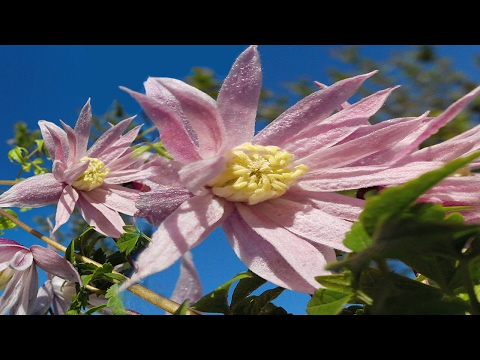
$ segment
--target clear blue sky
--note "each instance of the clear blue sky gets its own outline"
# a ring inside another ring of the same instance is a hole
[[[38,129],[37,121],[43,119],[59,124],[60,119],[73,126],[77,118],[77,112],[90,97],[93,113],[100,116],[110,109],[115,98],[123,105],[128,114],[138,114],[140,106],[126,93],[118,88],[121,85],[143,93],[143,82],[148,76],[171,77],[182,79],[192,74],[191,69],[196,66],[210,67],[220,78],[226,76],[235,59],[249,44],[241,45],[19,45],[0,45],[0,121],[3,139],[0,143],[0,163],[2,170],[1,180],[15,179],[20,167],[8,161],[7,152],[12,148],[5,142],[13,136],[13,124],[20,120],[26,122],[30,129]],[[342,66],[329,54],[330,50],[342,45],[259,45],[263,71],[263,85],[274,91],[284,91],[280,86],[285,82],[293,82],[304,76],[328,84],[332,83],[325,71],[333,66]],[[206,294],[246,269],[234,253],[219,228],[198,247],[193,250],[194,259]],[[467,73],[475,83],[480,84],[480,75],[474,64],[474,55],[480,54],[480,45],[442,45],[438,48],[440,56],[448,56],[454,63],[455,69]],[[170,296],[178,276],[178,264],[161,273],[147,278],[142,284],[165,296]],[[305,314],[305,308],[310,296],[286,291],[274,303],[295,314]],[[388,59],[394,51],[410,49],[410,45],[369,45],[362,47],[362,53],[377,60]],[[5,235],[27,246],[35,243],[45,245],[38,239],[20,229],[8,231]],[[164,312],[133,296],[125,299],[126,306],[131,302],[139,303],[133,307],[143,313],[162,313]],[[20,214],[21,219],[32,226],[31,214],[41,215],[46,213],[41,210]]]

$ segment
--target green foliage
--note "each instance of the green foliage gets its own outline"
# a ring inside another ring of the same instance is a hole
[[[0,236],[3,232],[2,230],[12,229],[18,226],[15,223],[4,216],[0,214]],[[18,216],[14,211],[9,209],[5,209],[5,211],[17,218],[18,218]]]
[[[145,240],[151,243],[151,239],[143,233],[139,231],[139,229],[133,226],[124,226],[123,228],[126,232],[122,234],[118,240],[117,239],[116,245],[119,250],[126,255],[130,255],[131,253],[139,248],[139,246],[145,246]]]
[[[328,270],[343,273],[315,278],[324,288],[317,290],[307,306],[307,314],[480,314],[480,308],[476,295],[475,289],[479,284],[480,234],[480,224],[464,224],[462,214],[455,212],[464,208],[447,208],[439,204],[417,203],[418,197],[446,177],[480,156],[480,151],[469,156],[451,161],[439,169],[431,171],[401,186],[383,190],[378,195],[368,198],[358,222],[354,223],[344,242],[352,251],[342,259],[327,265]],[[392,272],[387,265],[389,259],[397,259],[421,275],[413,279]],[[348,308],[348,304],[355,306],[355,312]]]
[[[258,296],[250,294],[267,282],[249,270],[237,275],[227,282],[208,294],[202,297],[201,299],[191,306],[192,309],[207,313],[220,313],[226,315],[287,315],[288,313],[281,307],[276,306],[271,302],[281,294],[284,289],[279,287],[267,290]],[[230,305],[228,302],[229,291],[232,284],[238,280],[238,283],[234,290]]]
[[[112,308],[112,313],[115,315],[125,315],[126,313],[123,303],[119,295],[118,290],[118,285],[114,283],[107,291],[105,295],[105,297],[109,299],[107,305],[107,306]]]

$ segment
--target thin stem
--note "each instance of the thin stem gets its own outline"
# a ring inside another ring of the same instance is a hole
[[[128,288],[127,290],[160,308],[170,313],[174,313],[181,305],[152,291],[138,284],[135,284]],[[26,231],[60,251],[65,252],[67,248],[55,241],[45,236],[21,221],[1,208],[0,209],[0,215],[4,216]],[[76,261],[91,263],[99,267],[103,265],[79,254],[75,254]],[[188,308],[186,314],[191,315],[200,315],[200,314]],[[120,273],[114,271],[114,273],[121,275],[128,281],[128,277]]]
[[[0,180],[0,185],[14,185],[18,183],[18,181],[16,180]]]

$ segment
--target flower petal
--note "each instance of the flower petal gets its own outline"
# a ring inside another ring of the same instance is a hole
[[[38,266],[48,273],[52,274],[66,280],[76,282],[82,285],[82,281],[77,271],[69,261],[64,258],[54,251],[38,245],[32,245],[30,249],[33,255],[35,263]]]
[[[75,136],[76,134],[75,158],[73,162],[78,161],[86,155],[91,128],[91,122],[92,114],[90,102],[90,97],[86,103],[83,107],[80,113],[74,128]]]
[[[0,195],[0,207],[29,207],[33,208],[40,207],[55,203],[57,202],[61,195],[64,185],[58,182],[50,172],[46,174],[36,175],[25,179],[13,186],[4,193]]]
[[[220,152],[224,144],[225,133],[226,131],[224,124],[217,109],[217,104],[214,99],[202,91],[182,81],[171,78],[154,78],[172,93],[180,103],[182,110],[198,136],[199,152],[202,158],[206,158],[214,156]]]
[[[186,165],[180,169],[179,174],[183,186],[184,186],[191,192],[195,194],[199,191],[211,180],[218,176],[224,171],[226,163],[226,159],[225,155],[219,155],[219,156],[191,163]]]
[[[32,311],[31,315],[44,315],[48,310],[52,302],[54,295],[53,288],[50,280],[47,280],[38,291],[34,309]]]
[[[256,45],[252,45],[240,54],[234,63],[229,73],[225,79],[221,87],[217,98],[218,110],[224,123],[228,148],[232,148],[246,142],[250,142],[254,134],[257,109],[262,83],[262,77],[260,60]]]
[[[55,227],[51,230],[53,234],[59,227],[67,222],[72,214],[75,208],[76,203],[79,197],[78,193],[71,185],[67,185],[63,190],[62,195],[61,195],[57,204],[55,223]]]
[[[159,227],[152,235],[152,241],[144,251],[139,256],[136,262],[138,267],[138,272],[134,273],[131,279],[121,285],[122,290],[130,286],[144,278],[167,268],[180,258],[183,254],[201,243],[213,229],[217,228],[230,214],[233,208],[231,203],[221,198],[215,197],[211,194],[199,196],[195,196],[187,200],[183,203],[169,216],[161,223]]]
[[[233,213],[223,224],[224,231],[236,254],[249,269],[261,277],[279,286],[304,293],[312,294],[321,285],[315,280],[315,276],[326,274],[324,267],[329,259],[335,258],[334,249],[326,249],[324,254],[307,241],[280,227],[272,221],[261,215],[261,219],[251,213],[248,205],[238,203]]]
[[[154,78],[149,78],[144,84],[148,95],[139,93],[123,87],[119,87],[128,93],[137,101],[159,130],[162,142],[168,152],[175,160],[187,163],[201,159],[198,152],[196,135],[190,126],[188,120],[182,112],[180,105],[174,96],[162,85],[154,80]]]
[[[253,138],[253,143],[263,145],[275,145],[281,147],[288,142],[294,135],[311,127],[323,121],[335,111],[337,107],[353,95],[365,80],[377,72],[372,70],[372,72],[343,80],[339,81],[323,90],[318,90],[295,104],[284,112],[274,121],[269,124]]]

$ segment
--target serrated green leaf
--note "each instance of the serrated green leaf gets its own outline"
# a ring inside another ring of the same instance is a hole
[[[116,245],[118,249],[128,255],[129,254],[134,250],[140,236],[141,235],[137,233],[133,233],[125,232],[127,233],[122,233],[118,240],[117,239]]]
[[[14,222],[10,220],[6,217],[2,215],[0,215],[0,230],[4,230],[11,229],[15,228],[17,226]],[[8,213],[16,218],[18,218],[18,215],[13,211],[9,209],[3,209]]]
[[[114,284],[108,288],[106,292],[105,297],[108,299],[107,306],[112,308],[112,313],[115,315],[125,315],[126,311],[118,292],[118,284]]]
[[[336,315],[340,313],[346,304],[350,302],[353,297],[353,295],[334,290],[321,288],[323,289],[317,289],[312,297],[307,304],[306,311],[308,315]]]

